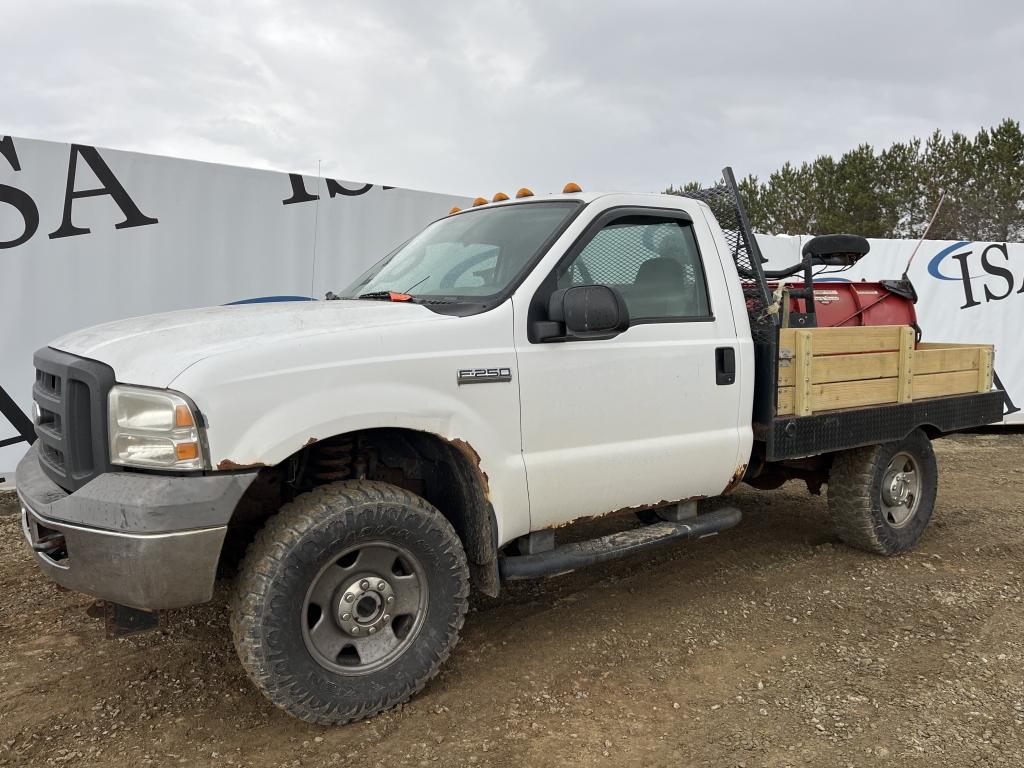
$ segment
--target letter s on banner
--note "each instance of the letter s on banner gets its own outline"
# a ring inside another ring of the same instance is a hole
[[[26,192],[11,186],[0,184],[0,202],[11,205],[18,210],[24,221],[24,228],[21,235],[12,240],[0,241],[0,249],[14,248],[28,241],[37,231],[39,224],[39,211],[34,201]],[[5,136],[0,141],[0,153],[8,162],[15,172],[22,171],[11,135]]]

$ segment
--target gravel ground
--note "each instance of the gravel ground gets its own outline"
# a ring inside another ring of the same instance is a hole
[[[21,541],[16,515],[0,515],[0,765],[139,766],[175,765],[320,766],[604,765],[815,766],[1024,765],[1024,606],[1022,600],[1024,434],[984,434],[949,438],[936,444],[942,475],[937,515],[917,550],[889,560],[846,549],[834,541],[824,518],[824,501],[794,482],[775,492],[740,491],[732,498],[746,515],[740,527],[717,538],[551,580],[511,585],[499,600],[475,600],[461,643],[441,675],[409,704],[360,724],[330,730],[293,721],[260,698],[243,676],[229,639],[223,593],[212,604],[168,614],[160,632],[117,641],[104,640],[100,622],[85,616],[88,598],[60,590],[37,573]]]

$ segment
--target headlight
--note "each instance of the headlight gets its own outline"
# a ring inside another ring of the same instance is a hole
[[[112,463],[119,465],[178,470],[195,470],[205,468],[205,458],[194,406],[182,395],[165,390],[117,385],[111,389],[108,399],[110,456]]]

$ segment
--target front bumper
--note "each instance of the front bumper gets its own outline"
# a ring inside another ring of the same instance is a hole
[[[174,608],[204,602],[211,599],[218,561],[229,521],[241,497],[257,474],[253,472],[199,476],[171,476],[124,472],[102,474],[71,495],[45,476],[39,465],[37,448],[33,445],[16,470],[16,489],[22,508],[23,532],[40,568],[56,582],[69,589],[109,601],[147,610]]]

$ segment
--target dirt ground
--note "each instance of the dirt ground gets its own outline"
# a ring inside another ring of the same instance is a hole
[[[99,622],[84,615],[89,598],[61,591],[38,573],[25,550],[15,514],[0,515],[0,765],[137,766],[180,765],[325,766],[669,766],[1024,766],[1024,489],[1024,434],[983,434],[949,438],[937,443],[942,478],[936,516],[916,552],[889,560],[846,549],[835,541],[826,525],[823,500],[794,482],[775,492],[739,491],[733,498],[746,516],[740,527],[717,537],[559,578],[510,586],[499,600],[475,600],[460,645],[440,676],[409,704],[360,724],[332,729],[305,725],[272,708],[246,681],[230,643],[224,600],[168,615],[164,630],[135,638],[107,642]]]

